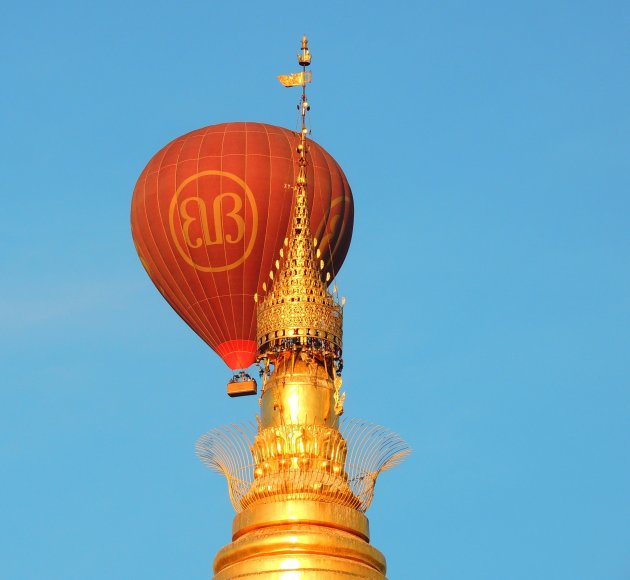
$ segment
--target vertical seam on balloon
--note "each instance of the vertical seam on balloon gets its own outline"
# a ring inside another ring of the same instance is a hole
[[[177,289],[177,285],[172,278],[169,282],[168,276],[163,275],[163,271],[169,272],[168,268],[161,269],[157,267],[157,262],[152,252],[147,252],[150,261],[155,270],[154,275],[150,277],[164,298],[185,322],[184,314],[186,313],[186,309],[181,303],[173,286]],[[147,229],[150,234],[153,248],[159,256],[161,262],[165,265],[165,261],[156,242],[147,214],[147,183],[149,175],[155,173],[156,182],[159,177],[159,171],[147,172],[142,185],[143,192],[142,199],[143,213],[147,225]],[[166,297],[160,289],[157,283],[158,282],[170,291],[172,298]],[[147,249],[149,246],[147,241],[139,231],[138,235]],[[168,151],[169,145],[162,149],[161,163]]]
[[[349,241],[346,245],[345,251],[340,258],[339,264],[344,262],[350,247],[350,241],[352,236],[354,220],[354,203],[350,185],[340,166],[338,167],[342,181],[343,189],[344,211],[342,225],[339,236],[340,240],[346,237],[346,231]]]
[[[245,278],[247,263],[247,259],[241,266],[242,275],[241,278],[241,305],[240,328],[240,333],[237,332],[237,336],[242,340],[245,335],[244,321],[245,303]],[[249,183],[248,174],[248,165],[247,161],[249,157],[248,154],[248,127],[246,122],[244,122],[245,145],[244,149],[245,159],[244,180],[247,185]],[[243,256],[245,254],[247,243],[247,229],[248,205],[245,199],[244,201],[243,206],[243,217],[245,225],[245,229],[242,240],[243,247],[242,248]]]
[[[327,172],[330,178],[330,197],[328,218],[324,227],[324,232],[326,232],[332,209],[332,205],[334,201],[333,194],[333,172],[331,168],[331,164],[329,163],[328,154],[322,149],[322,157],[327,168]],[[333,257],[337,248],[341,236],[335,236],[335,247],[329,244],[329,262],[328,266],[331,271],[331,281],[336,277],[336,270]],[[333,233],[331,227],[331,239]],[[325,277],[325,273],[322,270],[322,272]]]
[[[350,241],[352,235],[354,216],[354,204],[350,186],[341,168],[334,158],[332,158],[341,179],[343,191],[343,203],[342,226],[339,232],[338,242],[335,248],[335,253],[341,245],[342,241],[345,237],[347,229]],[[345,251],[339,260],[339,266],[345,261],[350,245],[349,241]]]
[[[197,321],[199,326],[199,330],[203,333],[200,337],[212,347],[212,342],[217,340],[216,335],[211,326],[207,324],[209,321],[197,313],[194,308],[198,302],[197,297],[184,272],[176,255],[173,251],[172,245],[169,242],[168,246],[174,259],[176,265],[191,294],[195,298],[195,302],[185,299],[188,305],[186,311],[189,317]],[[182,152],[185,146],[188,135],[183,138],[182,146],[179,151],[177,159],[174,165],[175,169],[173,191],[177,190],[178,171]],[[168,234],[164,225],[164,221],[161,219],[162,229],[167,240],[169,239]],[[158,201],[157,206],[161,217],[162,215],[159,202]],[[198,279],[200,285],[203,291],[203,283]],[[183,291],[182,294],[185,298]]]
[[[256,346],[257,310],[257,306],[254,302],[254,297],[251,293],[246,295],[244,285],[245,273],[244,271],[243,284],[243,312],[246,311],[246,300],[250,301],[250,307],[252,307],[253,314],[247,324],[244,316],[241,323],[243,337],[249,341],[253,341]],[[264,231],[259,222],[258,235],[262,237],[262,249],[259,256],[260,263],[256,265],[256,275],[254,292],[258,293],[260,289],[260,280],[263,269],[263,260],[264,252],[267,241],[267,229],[269,222],[269,195],[267,195],[266,206],[267,215],[264,224]],[[267,149],[266,153],[262,152],[255,155],[262,160],[266,160],[269,168],[267,181],[269,190],[271,187],[271,150],[266,125],[259,123],[245,123],[247,130],[246,136],[250,134],[249,126],[253,127],[251,132],[267,136]],[[253,158],[254,154],[250,154],[246,147],[247,156],[246,159]],[[261,195],[261,190],[255,191],[255,197]],[[262,191],[263,196],[268,192]]]
[[[208,296],[205,280],[202,280],[200,271],[196,268],[194,269],[198,280],[203,292],[206,304],[206,308],[201,307],[206,321],[211,329],[213,326],[208,316],[208,311],[212,313],[216,323],[219,323],[212,307],[212,298]],[[204,141],[210,129],[207,127],[204,132],[199,145],[196,156],[196,174],[200,173],[200,165],[201,161],[200,156]],[[220,341],[224,342],[226,338],[219,324],[214,324],[217,326],[216,333],[217,342],[216,347],[218,347]],[[196,196],[200,200],[199,192],[200,180],[196,178],[195,182]],[[215,294],[218,295],[218,289],[214,277],[214,272],[209,273],[215,288]],[[204,244],[204,247],[208,264],[212,264],[210,258],[207,245]],[[215,347],[211,346],[216,353]],[[189,250],[189,257],[192,259]]]
[[[199,302],[197,296],[189,282],[183,270],[177,257],[174,252],[171,244],[169,243],[169,248],[182,277],[191,293],[195,299],[195,302],[188,301],[188,307],[187,311],[191,317],[195,317],[199,324],[200,329],[204,333],[201,337],[212,349],[212,342],[216,341],[217,337],[207,319],[207,317],[197,314],[194,308]],[[173,191],[177,191],[177,186],[181,155],[190,134],[187,134],[183,139],[182,146],[179,150],[175,164],[175,173],[174,178]],[[195,270],[199,284],[207,301],[207,296],[205,292],[205,288],[202,282],[199,278],[198,273],[195,268]],[[163,219],[160,220],[164,234],[168,241],[168,233],[165,227]],[[189,257],[192,259],[189,251]],[[160,216],[162,215],[160,208]],[[158,202],[158,209],[160,207]]]
[[[237,334],[235,322],[235,314],[232,300],[229,301],[229,306],[232,312],[232,324],[229,323],[222,306],[222,310],[225,321],[225,327],[233,326],[234,334]],[[228,125],[226,124],[224,128],[223,138],[221,144],[221,154],[220,156],[221,170],[223,173],[224,152],[223,154]],[[230,282],[230,275],[229,270],[225,272],[226,277],[228,293],[231,297],[232,294],[232,290]],[[223,246],[225,263],[228,263],[226,244],[224,242]],[[222,190],[224,177],[221,174],[220,179],[220,189]],[[229,337],[230,333],[228,333],[228,339]]]
[[[323,171],[326,159],[321,167],[322,171],[320,173],[321,179],[315,180],[318,166],[312,151],[317,149],[318,157],[325,157],[323,150],[315,141],[311,140],[311,147],[309,147],[309,152],[313,169],[312,203],[311,208],[311,221],[314,217],[314,213],[316,196],[320,198],[322,210],[322,232],[318,234],[317,230],[311,233],[317,235],[318,244],[321,244],[322,239],[325,234],[330,219],[332,200],[332,181],[330,172],[330,168],[326,166],[327,172]],[[324,174],[330,180],[325,184],[329,193],[329,198],[325,200],[322,192],[325,186],[321,183]],[[320,278],[324,279],[326,273],[320,270]]]
[[[209,273],[211,281],[214,287],[214,292],[215,296],[211,298],[206,297],[208,304],[208,308],[212,314],[217,328],[217,342],[216,347],[228,340],[229,336],[226,335],[225,326],[225,314],[223,310],[222,298],[228,295],[223,294],[219,294],[219,287],[216,280],[214,271],[210,271]],[[216,310],[220,311],[223,322],[222,324],[212,303],[212,299],[216,299]],[[200,147],[200,151],[205,140],[209,133],[211,133],[210,128],[207,128],[201,143]],[[206,246],[206,253],[209,264],[210,262],[208,251]],[[198,162],[197,169],[202,158],[198,155]],[[220,156],[207,156],[209,157],[220,158]],[[224,132],[227,124],[223,124]],[[215,350],[223,360],[223,356]],[[204,286],[204,293],[205,291],[205,284]]]
[[[212,339],[208,341],[202,337],[202,339],[210,345],[212,341],[213,336],[212,329],[206,326],[202,318],[197,315],[193,308],[194,304],[191,304],[187,299],[188,305],[188,312],[191,317],[194,316],[200,322],[200,327],[204,329],[207,337]],[[186,277],[178,259],[176,257],[171,244],[169,242],[168,247],[176,265],[181,275],[192,295],[196,296]],[[180,158],[188,135],[183,138],[182,146],[177,155],[177,160],[175,164],[175,169],[173,191],[177,190],[178,169],[179,169]],[[159,201],[157,205],[160,218],[160,222],[164,234],[167,240],[169,239],[162,217],[162,213]],[[198,280],[203,290],[203,285],[198,277]]]
[[[189,302],[181,291],[174,277],[170,272],[170,268],[163,268],[169,276],[160,276],[162,283],[170,290],[173,297],[172,302],[166,297],[164,297],[182,319],[188,323],[184,315],[186,315],[190,318],[196,318],[195,313],[185,306]],[[155,250],[164,265],[166,266],[166,261],[155,238],[147,213],[147,206],[146,202],[147,196],[146,190],[147,184],[146,178],[143,185],[144,215],[148,230]],[[157,208],[159,212],[159,206],[158,195],[160,172],[162,164],[174,142],[172,142],[163,149],[163,154],[158,164],[158,168],[156,172],[156,181],[157,183],[155,196]],[[155,260],[151,254],[152,263],[156,264]],[[170,278],[170,285],[167,279]],[[173,306],[173,301],[177,306]],[[160,269],[156,268],[159,273]]]
[[[316,200],[322,197],[321,190],[322,192],[321,179],[315,179],[317,172],[317,167],[314,159],[313,150],[316,149],[315,142],[311,139],[308,153],[309,152],[311,160],[309,166],[312,170],[312,174],[309,178],[309,182],[310,186],[307,191],[311,193],[312,204],[310,208],[311,230],[311,234],[320,241],[321,237],[321,233],[319,231],[319,224],[315,223],[314,209],[316,205]],[[319,222],[323,224],[323,229],[325,229],[328,217],[325,210],[323,210],[324,214]],[[320,203],[322,208],[329,204]]]

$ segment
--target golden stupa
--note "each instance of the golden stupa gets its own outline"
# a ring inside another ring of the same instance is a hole
[[[301,136],[298,147],[299,170],[294,189],[292,223],[265,295],[256,297],[258,362],[262,370],[262,391],[256,424],[218,428],[199,438],[196,449],[202,461],[226,476],[230,497],[237,514],[233,522],[232,542],[220,550],[214,561],[214,580],[241,579],[385,579],[386,565],[384,555],[369,543],[369,523],[364,513],[372,502],[377,475],[399,463],[410,451],[404,440],[384,428],[362,420],[340,420],[344,407],[345,394],[341,392],[343,302],[327,290],[330,274],[324,272],[317,239],[312,236],[307,199],[308,131],[305,120],[310,109],[305,86],[311,81],[308,42],[304,36],[298,58],[302,72],[279,77],[284,86],[301,86]]]

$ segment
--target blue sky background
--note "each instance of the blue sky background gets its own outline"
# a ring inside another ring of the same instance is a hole
[[[25,0],[0,7],[2,70],[0,146],[0,579],[5,580],[208,579],[215,552],[230,539],[232,511],[223,479],[204,468],[193,453],[196,437],[213,427],[254,417],[256,398],[230,400],[224,393],[229,370],[176,316],[149,282],[136,256],[129,231],[130,194],[143,167],[157,150],[181,133],[223,121],[252,120],[294,127],[296,94],[279,86],[275,74],[292,72],[300,35],[308,33],[313,53],[312,134],[342,165],[352,186],[356,205],[355,235],[338,286],[348,298],[345,323],[346,413],[381,423],[402,434],[415,450],[409,462],[380,478],[370,516],[373,543],[387,555],[390,579],[551,580],[618,580],[630,578],[630,270],[630,33],[628,2],[310,2],[304,12],[298,2],[37,2]]]

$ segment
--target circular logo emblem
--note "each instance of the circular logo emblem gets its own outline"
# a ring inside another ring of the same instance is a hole
[[[180,184],[171,200],[169,210],[169,228],[172,239],[179,254],[189,265],[203,272],[218,272],[230,270],[237,267],[245,261],[253,249],[257,233],[258,223],[257,207],[253,193],[246,183],[236,175],[221,170],[205,170],[190,176]]]

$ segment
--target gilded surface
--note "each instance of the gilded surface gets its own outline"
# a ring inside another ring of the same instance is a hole
[[[284,75],[278,75],[278,80],[286,87],[290,87],[301,86],[306,83],[310,83],[312,80],[312,73],[310,72],[305,73],[301,72],[299,73],[295,73]]]
[[[226,476],[231,501],[236,511],[233,542],[221,550],[214,561],[215,580],[242,578],[298,580],[313,579],[385,578],[385,558],[369,544],[366,511],[373,500],[375,483],[380,473],[400,463],[410,451],[402,438],[382,427],[358,419],[340,420],[346,396],[342,390],[342,306],[326,289],[331,273],[324,273],[318,241],[312,237],[307,202],[307,166],[306,113],[310,108],[302,81],[301,117],[302,127],[299,152],[299,170],[294,190],[294,203],[290,233],[270,275],[270,290],[257,299],[257,346],[262,379],[259,416],[255,426],[230,426],[213,430],[199,439],[196,450],[203,462]],[[305,36],[298,59],[305,72],[311,58]]]
[[[315,579],[333,580],[354,578],[381,580],[385,578],[386,564],[383,555],[362,538],[355,534],[330,527],[303,523],[299,524],[273,525],[254,530],[240,537],[217,553],[214,564],[215,580],[242,578],[294,580]]]
[[[334,359],[341,359],[343,309],[328,291],[320,271],[324,265],[317,248],[318,242],[312,235],[307,199],[307,162],[308,145],[306,137],[307,132],[305,119],[310,106],[306,100],[305,83],[301,83],[303,90],[301,104],[302,128],[298,147],[299,169],[294,190],[294,204],[290,234],[276,264],[277,276],[271,270],[270,277],[273,282],[271,291],[263,297],[257,311],[257,336],[259,357],[293,349],[298,346],[304,346],[321,351],[326,356],[332,354]],[[311,57],[304,37],[302,44],[302,52],[297,59],[305,69],[300,74],[304,76]]]
[[[335,400],[335,382],[327,368],[305,352],[296,353],[292,352],[274,359],[275,365],[274,371],[264,383],[260,401],[261,413],[261,428],[291,424],[308,423],[338,428],[338,414],[334,412]]]
[[[306,178],[302,166],[299,172],[305,182],[296,186],[296,198],[292,222],[292,231],[287,243],[287,248],[277,262],[278,274],[273,277],[273,287],[259,304],[257,318],[257,336],[259,352],[263,355],[270,350],[278,351],[295,344],[315,346],[340,356],[342,344],[342,325],[343,313],[342,308],[328,291],[320,273],[320,264],[311,231],[309,214],[306,201]]]
[[[262,504],[292,500],[313,500],[352,508],[365,513],[373,500],[376,481],[381,473],[399,464],[410,453],[407,444],[396,434],[379,425],[357,419],[340,421],[339,429],[307,424],[257,429],[252,426],[228,426],[213,430],[200,438],[197,444],[197,453],[203,462],[226,477],[231,501],[236,512],[240,513]]]

